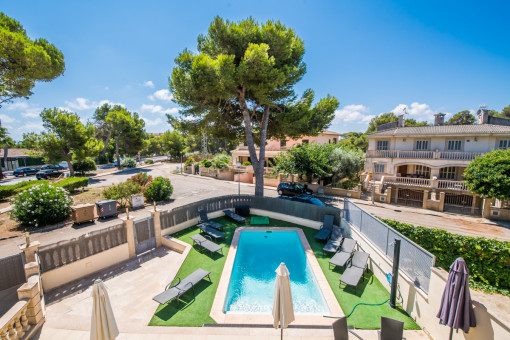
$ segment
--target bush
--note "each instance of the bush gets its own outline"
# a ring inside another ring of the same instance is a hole
[[[141,187],[145,186],[148,182],[152,181],[153,179],[151,175],[148,175],[144,172],[140,171],[139,173],[130,177],[127,181],[131,181],[138,184]]]
[[[225,153],[219,153],[221,154],[217,154],[213,157],[212,162],[213,167],[217,169],[223,169],[228,167],[228,165],[232,160],[231,156]]]
[[[0,186],[0,199],[4,199],[14,195],[32,187],[47,182],[46,180],[35,180],[33,181],[23,181],[13,185],[10,185]]]
[[[173,187],[169,179],[162,177],[158,177],[151,182],[147,183],[143,190],[144,196],[147,200],[152,201],[165,201],[169,199],[173,191]]]
[[[470,277],[470,283],[472,287],[479,288],[487,292],[496,292],[510,296],[510,242],[501,241],[496,239],[489,239],[482,237],[472,237],[454,234],[448,232],[444,230],[413,225],[390,220],[383,219],[383,221],[393,228],[412,240],[436,256],[436,265],[448,271],[451,264],[459,257],[463,257],[466,261],[469,271]]]
[[[242,163],[242,166],[251,166],[252,165],[251,162],[247,161],[246,161]]]
[[[86,172],[93,171],[97,170],[96,164],[94,160],[91,158],[85,158],[84,160],[80,161],[73,161],[72,164],[74,171],[75,171],[81,174],[85,174]]]
[[[131,181],[126,181],[120,183],[116,185],[113,185],[103,190],[103,196],[107,199],[117,200],[121,209],[131,205],[130,204],[130,199],[131,195],[139,194],[142,188],[139,184]]]
[[[342,189],[349,190],[354,189],[354,187],[358,185],[360,182],[359,177],[358,179],[341,181],[342,182],[337,183],[337,187]]]
[[[95,158],[96,165],[97,164],[107,164],[113,161],[111,158],[109,158],[107,154],[103,155],[101,154]]]
[[[41,227],[46,225],[60,222],[67,219],[71,213],[72,198],[69,196],[67,191],[62,188],[53,186],[47,183],[43,183],[32,187],[20,193],[12,200],[14,207],[9,217],[15,220],[26,226]]]
[[[60,187],[70,192],[71,192],[79,188],[88,186],[89,182],[89,178],[87,177],[70,177],[60,181],[50,184],[56,187]]]
[[[147,159],[143,162],[145,162],[145,164],[152,164],[155,162],[151,159]]]
[[[210,160],[206,159],[204,159],[203,161],[202,159],[201,165],[206,168],[208,168],[212,166],[213,164]]]
[[[131,168],[136,167],[136,161],[135,159],[131,157],[126,157],[128,158],[124,158],[121,162],[121,166],[124,167]]]
[[[193,165],[194,161],[194,158],[191,156],[189,156],[186,160],[184,164],[184,165],[189,166]]]

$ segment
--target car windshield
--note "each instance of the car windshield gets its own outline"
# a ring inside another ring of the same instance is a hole
[[[295,184],[295,188],[300,190],[303,189],[303,186],[299,184]]]

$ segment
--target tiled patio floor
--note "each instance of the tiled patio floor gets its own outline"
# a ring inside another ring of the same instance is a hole
[[[87,278],[62,287],[46,294],[47,308],[47,318],[44,324],[39,338],[55,340],[64,339],[89,339],[90,316],[92,305],[91,290],[94,279],[100,277],[106,284],[119,329],[121,333],[118,339],[161,339],[178,338],[183,340],[194,339],[206,340],[213,339],[279,339],[280,331],[268,328],[214,327],[165,327],[147,326],[158,304],[151,298],[162,291],[167,283],[173,279],[189,251],[189,247],[182,255],[164,248],[160,248],[156,250]],[[292,328],[284,331],[284,337],[298,339],[333,339],[332,329],[306,329]],[[423,331],[405,331],[406,339],[429,339]],[[366,331],[354,330],[362,339],[377,339],[377,331]]]

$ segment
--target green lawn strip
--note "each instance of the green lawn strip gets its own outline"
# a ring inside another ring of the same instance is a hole
[[[217,243],[223,246],[224,256],[216,255],[210,256],[208,252],[200,252],[194,247],[188,255],[177,275],[182,279],[198,268],[211,271],[212,284],[204,280],[196,286],[196,298],[193,300],[193,293],[186,293],[177,304],[175,300],[158,307],[149,325],[160,326],[201,326],[205,323],[216,323],[209,316],[220,278],[233,236],[235,229],[238,225],[224,217],[213,219],[224,225],[223,231],[227,236]],[[345,314],[350,313],[354,305],[360,302],[371,303],[380,303],[389,298],[389,293],[371,272],[365,273],[365,281],[360,281],[358,288],[358,296],[353,288],[339,288],[339,278],[343,270],[336,269],[332,270],[328,269],[328,261],[331,256],[323,254],[322,249],[324,244],[315,239],[316,230],[280,220],[270,219],[269,226],[280,227],[297,227],[303,230],[327,279]],[[348,319],[348,324],[360,329],[380,329],[380,316],[385,316],[404,321],[406,329],[421,329],[401,308],[393,310],[385,304],[380,306],[358,306],[355,311]],[[190,236],[198,233],[199,229],[194,226],[172,235],[180,240],[192,244]]]
[[[302,228],[319,263],[345,315],[349,314],[357,303],[367,303],[374,304],[381,303],[389,298],[389,293],[371,271],[365,272],[365,280],[361,279],[357,288],[357,294],[355,288],[351,287],[347,287],[343,284],[339,288],[339,279],[344,270],[343,268],[328,269],[328,264],[331,254],[325,254],[322,250],[324,243],[315,239],[316,230],[309,228]],[[422,329],[415,322],[400,306],[395,309],[390,308],[387,303],[379,306],[372,306],[360,305],[348,319],[348,325],[361,329],[380,329],[380,317],[383,316],[392,318],[403,321],[405,329],[414,330]]]
[[[195,288],[196,295],[194,299],[191,290],[182,296],[179,301],[179,304],[174,300],[164,305],[159,306],[149,324],[151,326],[193,326],[200,327],[205,323],[215,323],[209,315],[226,259],[233,236],[235,230],[239,225],[224,217],[214,219],[214,221],[224,224],[223,230],[225,237],[215,242],[223,246],[222,250],[224,255],[218,254],[211,255],[209,252],[195,246],[190,251],[182,266],[178,272],[177,276],[182,279],[199,268],[206,270],[211,272],[210,276],[212,284],[207,281],[207,278],[201,281]],[[194,243],[189,237],[199,233],[199,229],[195,225],[171,236],[190,244]]]

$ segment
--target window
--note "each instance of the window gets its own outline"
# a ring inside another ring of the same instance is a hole
[[[374,168],[375,173],[384,173],[385,165],[383,164],[376,164],[375,163]]]
[[[448,140],[447,143],[447,150],[450,151],[461,151],[462,149],[462,141],[460,140]]]
[[[377,141],[376,150],[388,150],[389,148],[389,141],[385,140],[379,140]]]
[[[454,180],[455,178],[455,167],[445,167],[440,169],[439,178],[439,179],[446,180]]]
[[[280,140],[280,147],[286,147],[287,140],[283,139],[284,140]]]
[[[503,140],[499,140],[498,147],[498,149],[506,149],[510,148],[510,139],[501,139]]]
[[[429,141],[427,140],[417,140],[416,142],[415,149],[418,150],[429,150]]]
[[[416,175],[421,176],[422,176],[425,178],[430,178],[430,168],[426,166],[420,165],[416,165],[415,169]]]
[[[303,139],[302,142],[302,144],[309,144],[309,140],[307,139]]]

